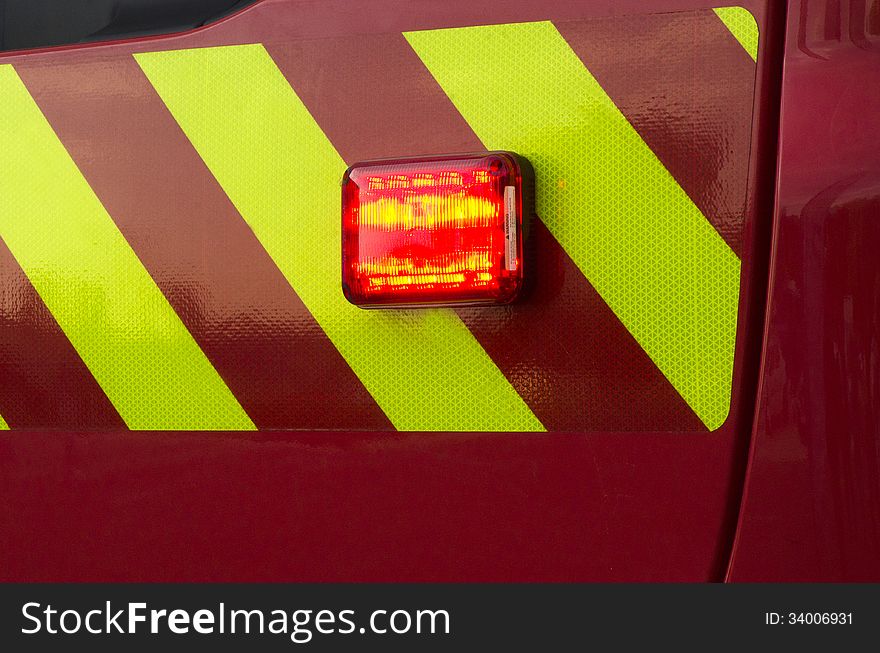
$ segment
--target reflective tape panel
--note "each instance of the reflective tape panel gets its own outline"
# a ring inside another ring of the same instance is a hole
[[[322,330],[222,190],[131,55],[95,61],[71,51],[59,65],[19,64],[15,69],[79,169],[177,315],[258,428],[393,430],[390,422]],[[0,319],[0,374],[3,370],[3,323]],[[0,411],[7,410],[3,390],[0,384]],[[7,415],[15,429],[19,421]],[[3,258],[0,246],[0,276]]]
[[[643,14],[593,20],[555,22],[556,28],[623,115],[735,253],[741,257],[744,251],[743,230],[747,193],[756,64],[713,11],[702,11]]]
[[[253,425],[156,286],[74,164],[12,67],[0,65],[0,165],[5,173],[0,176],[0,234],[54,317],[130,429],[181,430],[252,430]]]
[[[537,213],[590,282],[710,430],[720,427],[729,411],[739,292],[740,261],[606,94],[550,22],[438,30],[406,33],[406,38],[488,149],[512,149],[532,160],[537,173]]]
[[[4,241],[0,237],[0,381],[0,410],[11,429],[69,429],[73,430],[108,429],[122,429],[126,425],[52,315]]]
[[[1,414],[0,417],[0,430],[8,430],[9,428],[7,424],[3,418]]]
[[[400,430],[499,431],[543,430],[542,426],[455,313],[449,310],[393,311],[364,311],[347,304],[340,289],[340,181],[346,165],[261,45],[249,45],[134,55],[146,74],[223,188],[312,314],[394,424]]]
[[[759,37],[759,30],[756,20],[748,10],[742,7],[734,6],[714,9],[715,12],[754,61],[757,60]]]
[[[529,298],[501,309],[479,307],[455,309],[458,315],[549,431],[660,430],[705,431],[706,428],[597,293],[539,219],[534,221],[529,232],[534,253],[528,273],[534,281]],[[370,35],[310,40],[287,44],[266,44],[267,50],[321,128],[346,162],[396,157],[404,153],[478,152],[485,148],[401,34]],[[726,28],[708,11],[712,24],[727,37]],[[743,58],[749,58],[731,36],[729,40]],[[358,86],[358,93],[351,94],[352,85]],[[392,61],[394,74],[388,74]]]

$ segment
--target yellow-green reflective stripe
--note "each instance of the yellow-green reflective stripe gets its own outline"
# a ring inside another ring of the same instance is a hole
[[[312,314],[396,427],[402,430],[542,430],[540,423],[457,316],[450,310],[370,312],[354,308],[344,299],[340,285],[340,183],[345,164],[261,45],[249,45],[136,55],[136,59],[186,134],[261,242]]]
[[[739,260],[623,116],[550,22],[413,32],[405,36],[488,149],[511,149],[529,158],[536,168],[538,213],[565,250],[678,391],[711,430],[723,424],[729,408],[739,288]]]
[[[0,417],[0,430],[7,430],[9,429],[8,425],[3,418],[1,414]]]
[[[252,423],[194,341],[96,197],[11,66],[2,65],[0,75],[0,233],[39,294],[130,429],[253,429]]]
[[[759,36],[758,24],[752,14],[745,8],[734,6],[733,7],[717,8],[713,10],[755,62],[757,58]]]

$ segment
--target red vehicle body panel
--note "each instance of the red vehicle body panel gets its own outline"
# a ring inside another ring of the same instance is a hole
[[[790,3],[782,97],[772,272],[758,408],[746,489],[729,580],[854,581],[880,580],[880,258],[880,26],[880,3],[808,1]]]
[[[832,88],[790,89],[792,62],[813,70],[792,40],[792,26],[813,25],[804,8],[837,3],[790,3],[785,94],[793,116],[783,120],[773,272],[769,266],[785,3],[742,0],[758,21],[761,36],[747,199],[749,215],[740,246],[744,262],[731,411],[727,422],[716,432],[578,432],[543,434],[278,431],[257,433],[130,432],[117,427],[105,410],[106,430],[41,430],[0,432],[0,578],[5,580],[146,581],[304,581],[721,580],[727,568],[738,516],[741,525],[731,579],[767,577],[828,578],[877,572],[864,557],[878,550],[877,269],[867,255],[856,270],[833,267],[876,244],[877,152],[865,153],[865,140],[847,143],[845,129],[798,145],[798,93],[836,103]],[[266,0],[234,16],[190,34],[70,48],[67,57],[86,56],[96,48],[119,53],[309,37],[336,37],[466,25],[643,14],[645,0],[509,1],[493,6],[463,2],[309,2]],[[348,160],[405,154],[384,139],[338,139],[333,143]],[[285,73],[308,104],[310,69],[292,57]],[[650,12],[690,10],[724,4],[702,0],[662,0],[651,4]],[[56,52],[3,56],[0,63],[40,64]],[[784,561],[788,538],[804,542],[817,531],[824,538]],[[877,111],[877,90],[853,83],[845,87]],[[439,152],[469,150],[440,130],[433,145]],[[833,142],[840,164],[832,173],[817,161]],[[740,506],[753,423],[756,428],[747,496]],[[773,278],[770,316],[764,326],[767,277]],[[837,189],[813,203],[803,201],[830,187]],[[815,276],[804,273],[815,262],[828,261]],[[761,359],[760,410],[754,422]],[[835,231],[821,219],[833,210]],[[279,285],[277,304],[290,306]],[[850,84],[848,76],[829,74],[831,79]],[[389,426],[377,414],[376,429]],[[820,414],[808,410],[828,402]],[[786,158],[795,167],[786,177]],[[767,329],[761,358],[762,327]]]

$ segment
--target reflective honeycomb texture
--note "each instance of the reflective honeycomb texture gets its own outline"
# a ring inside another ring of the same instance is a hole
[[[0,65],[0,186],[0,428],[193,430],[540,431],[713,431],[725,424],[731,404],[742,264],[753,100],[759,39],[755,20],[742,8],[712,10],[330,37],[232,45],[213,41],[210,30],[199,36],[198,47],[163,51],[163,39],[97,51],[89,47]],[[361,160],[512,150],[534,165],[536,212],[524,250],[526,285],[518,302],[507,306],[364,311],[347,303],[340,286],[341,255],[340,182],[347,167]]]

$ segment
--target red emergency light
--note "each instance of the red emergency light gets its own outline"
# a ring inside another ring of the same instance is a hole
[[[367,162],[351,166],[343,178],[342,219],[343,293],[352,304],[367,308],[390,306],[424,306],[474,304],[506,304],[515,300],[523,285],[523,168],[528,165],[510,152],[495,152],[480,155]]]

